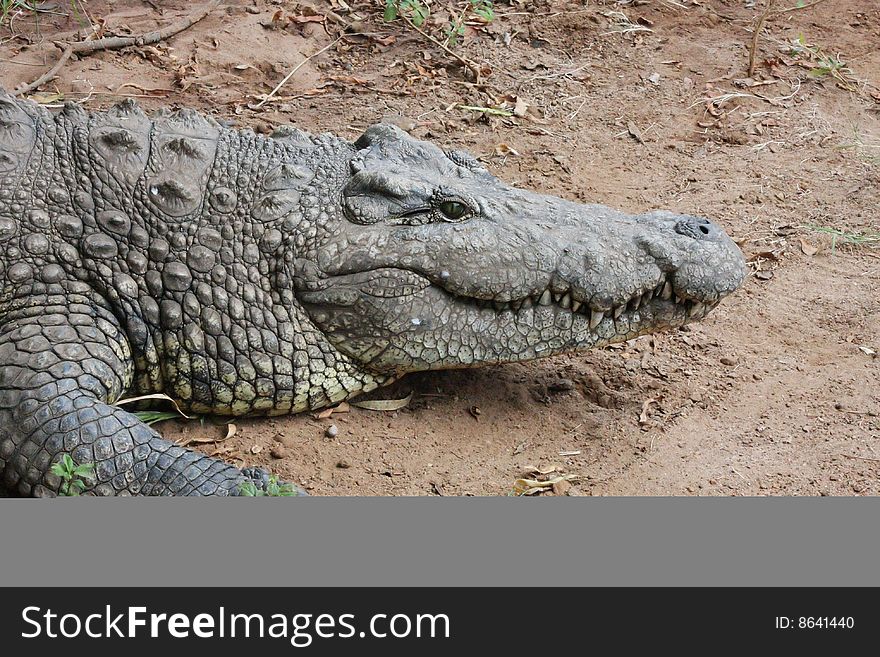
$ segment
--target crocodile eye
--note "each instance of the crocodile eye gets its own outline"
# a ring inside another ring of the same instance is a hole
[[[456,201],[445,201],[438,207],[448,220],[455,221],[462,219],[469,212],[469,208],[463,203]]]

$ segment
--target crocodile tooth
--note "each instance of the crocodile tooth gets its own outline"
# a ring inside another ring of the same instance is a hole
[[[562,296],[561,294],[557,293],[553,293],[552,296],[554,303],[559,304],[561,300]]]
[[[652,291],[648,291],[644,293],[643,294],[641,298],[641,304],[644,305],[648,304],[649,302],[652,298]]]
[[[693,317],[700,313],[702,313],[705,309],[705,304],[699,302],[695,302],[692,306],[689,311],[689,317]]]
[[[615,319],[619,317],[623,313],[626,303],[614,308],[613,315]]]
[[[523,304],[523,302],[521,301],[512,301],[510,304],[512,310],[516,312],[517,311],[519,311]]]
[[[641,303],[641,296],[637,296],[630,301],[630,305],[632,310],[636,310],[640,307]]]
[[[676,293],[675,298],[675,303],[678,304],[682,303],[682,298],[678,295]]]
[[[577,313],[581,307],[582,303],[576,300],[572,300],[572,303],[571,308],[572,312]]]
[[[662,293],[662,299],[669,300],[672,296],[673,291],[671,283],[666,282],[663,288]]]
[[[521,308],[526,309],[530,308],[534,305],[532,297],[527,297],[523,300]]]
[[[604,312],[595,310],[592,310],[591,313],[589,327],[590,325],[590,329],[595,329],[604,317]]]
[[[567,294],[563,295],[560,301],[560,305],[563,309],[567,309],[571,307],[572,300],[570,294],[566,293]]]
[[[660,282],[655,288],[653,294],[654,297],[658,297],[662,293],[664,286],[663,282]]]
[[[543,306],[547,306],[551,304],[552,298],[550,291],[548,289],[544,291],[539,300],[538,303]]]

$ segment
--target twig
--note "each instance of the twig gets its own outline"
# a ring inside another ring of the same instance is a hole
[[[854,455],[846,454],[842,454],[840,455],[851,459],[862,460],[872,462],[880,462],[880,459],[876,458],[858,456]]]
[[[772,13],[779,14],[808,9],[823,2],[825,0],[815,0],[808,4],[800,6],[795,6],[783,9],[776,10]]]
[[[765,0],[766,2],[764,10],[757,20],[755,26],[749,53],[748,77],[752,77],[754,73],[756,53],[759,37],[765,21],[770,14],[772,10],[775,0]]]
[[[287,74],[265,98],[255,105],[255,108],[260,108],[273,97],[302,66],[315,57],[328,50],[339,42],[343,37],[341,36],[326,46],[322,48],[313,54],[306,57]]]
[[[479,85],[481,82],[481,75],[479,65],[472,61],[467,59],[456,53],[426,32],[417,26],[406,16],[400,16],[410,27],[454,58],[466,67],[472,71],[475,76],[475,84]]]
[[[179,33],[199,22],[221,4],[222,0],[213,0],[210,4],[188,17],[159,30],[132,37],[109,37],[88,41],[83,41],[67,44],[60,58],[51,69],[34,81],[13,91],[13,96],[18,96],[33,91],[57,75],[60,70],[73,54],[81,55],[101,50],[114,50],[132,46],[139,46],[155,44]]]

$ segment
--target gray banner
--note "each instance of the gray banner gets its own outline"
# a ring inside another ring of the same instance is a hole
[[[415,586],[718,585],[749,586],[807,585],[880,586],[877,550],[880,540],[880,504],[876,499],[832,498],[671,499],[656,498],[548,499],[283,499],[124,499],[0,500],[0,552],[5,586],[171,586],[180,585]]]

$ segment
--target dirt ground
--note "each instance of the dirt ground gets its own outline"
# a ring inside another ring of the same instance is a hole
[[[259,464],[319,495],[508,495],[520,477],[577,476],[543,493],[577,495],[877,495],[880,491],[880,216],[880,4],[855,0],[828,0],[807,8],[768,14],[757,44],[754,74],[748,76],[749,50],[763,0],[497,1],[492,23],[471,22],[452,51],[481,71],[480,85],[461,61],[401,22],[383,23],[382,2],[229,0],[196,25],[157,45],[91,54],[70,62],[32,97],[51,106],[64,98],[98,109],[132,95],[146,107],[189,106],[262,132],[284,123],[354,139],[371,123],[391,119],[418,137],[472,152],[499,176],[520,186],[633,211],[664,208],[713,217],[742,245],[752,272],[743,288],[698,325],[589,353],[515,365],[414,375],[370,395],[374,398],[414,397],[402,411],[380,412],[352,408],[323,419],[310,416],[235,421],[237,433],[225,441],[226,426],[169,421],[156,425],[166,436],[238,463]],[[96,28],[105,36],[143,33],[169,24],[201,6],[202,1],[77,0],[42,3],[39,15],[13,10],[0,29],[0,84],[10,89],[45,72],[60,53],[53,41],[82,38]],[[467,3],[434,1],[427,31],[442,40],[450,9]],[[858,246],[826,229],[864,236]],[[502,108],[508,116],[465,109],[460,106]],[[795,7],[796,0],[776,0],[774,10]],[[270,91],[296,67],[290,79],[264,103]]]

